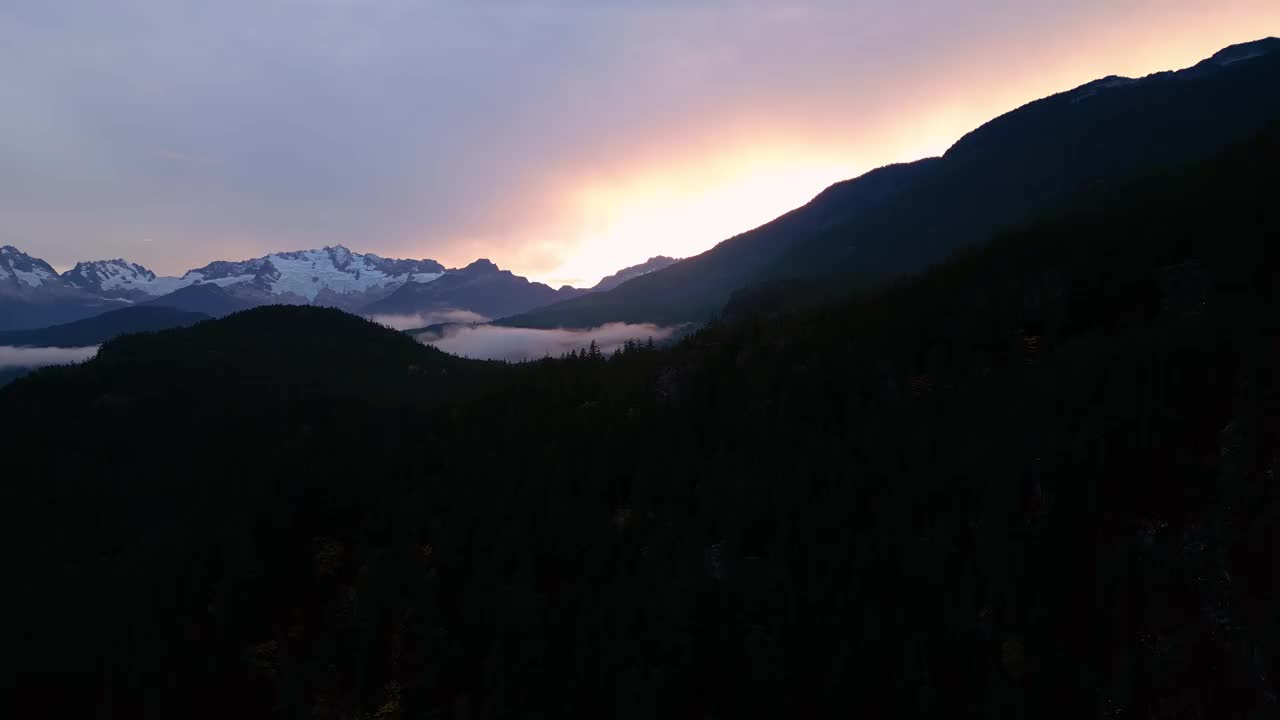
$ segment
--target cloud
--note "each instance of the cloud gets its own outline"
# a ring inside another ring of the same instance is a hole
[[[549,356],[557,356],[586,347],[594,340],[604,353],[611,353],[628,340],[646,341],[651,337],[655,342],[670,338],[678,328],[644,324],[612,323],[586,330],[516,328],[491,325],[459,326],[446,328],[442,335],[418,335],[420,341],[452,354],[474,359],[515,361],[534,360]]]
[[[469,310],[451,309],[441,311],[410,314],[380,314],[368,315],[368,319],[396,330],[407,330],[425,327],[438,324],[450,323],[465,324],[486,323],[492,319]]]
[[[0,370],[17,367],[33,368],[50,365],[78,363],[92,358],[97,352],[99,346],[93,346],[70,348],[48,347],[24,347],[0,346]]]

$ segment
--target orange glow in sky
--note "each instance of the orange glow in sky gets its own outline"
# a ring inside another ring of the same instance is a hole
[[[1171,3],[1164,22],[1182,25],[1180,32],[1136,35],[1127,22],[1102,22],[1083,36],[1047,38],[1038,43],[1013,43],[974,54],[966,47],[940,48],[935,60],[872,107],[859,107],[854,99],[833,103],[811,117],[792,118],[753,133],[726,133],[722,144],[677,149],[657,163],[647,159],[597,179],[589,173],[555,190],[563,202],[562,216],[548,224],[553,235],[529,238],[543,256],[529,255],[525,272],[550,284],[589,286],[603,276],[658,254],[687,258],[803,204],[829,185],[886,164],[940,155],[965,133],[1022,104],[1112,74],[1134,77],[1190,66],[1227,45],[1280,33],[1280,4],[1243,3],[1235,12],[1204,13],[1208,5],[1179,12]],[[525,259],[519,251],[511,257],[518,273]]]
[[[760,224],[810,200],[816,191],[849,176],[850,166],[826,154],[805,155],[780,149],[762,153],[750,151],[701,167],[648,171],[615,183],[589,184],[570,190],[582,226],[572,252],[554,272],[555,282],[587,284],[602,276],[655,255],[689,257],[708,249],[708,238],[723,239]]]

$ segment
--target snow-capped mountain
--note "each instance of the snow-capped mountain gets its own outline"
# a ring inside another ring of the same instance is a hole
[[[164,295],[184,285],[181,278],[159,277],[144,266],[117,258],[112,260],[78,262],[74,267],[60,276],[70,286],[104,297],[139,299]]]
[[[121,259],[81,262],[61,276],[69,285],[103,297],[142,299],[161,296],[192,285],[211,284],[227,289],[231,295],[259,302],[345,304],[341,300],[356,301],[369,292],[381,289],[392,290],[408,282],[429,282],[440,277],[445,268],[435,261],[388,259],[372,254],[355,253],[340,245],[318,249],[278,253],[242,261],[217,261],[175,277],[158,276],[144,266]]]
[[[0,293],[7,295],[27,295],[42,289],[48,289],[61,285],[56,272],[50,265],[41,259],[32,257],[12,246],[7,245],[0,248]]]
[[[39,327],[74,320],[120,307],[122,302],[84,291],[65,282],[46,261],[31,256],[12,246],[0,246],[0,330]]]
[[[277,303],[329,305],[355,311],[380,299],[407,283],[429,283],[445,274],[445,267],[433,260],[395,259],[353,252],[341,245],[294,252],[282,252],[238,262],[217,261],[175,277],[159,276],[144,266],[121,258],[80,262],[60,276],[48,263],[7,245],[0,249],[0,299],[5,301],[0,310],[0,330],[39,327],[55,322],[67,322],[134,303],[165,304],[165,298],[178,291],[202,285],[222,290],[220,305],[230,308]]]
[[[228,290],[232,295],[258,302],[279,302],[332,305],[352,308],[379,298],[407,283],[424,283],[439,279],[446,269],[435,260],[389,259],[373,254],[357,253],[339,245],[317,249],[278,253],[239,262],[217,261],[189,271],[178,280],[178,287],[201,283],[216,284]]]
[[[73,321],[134,303],[191,310],[217,316],[263,304],[310,304],[336,307],[353,312],[387,314],[463,310],[494,318],[518,313],[591,292],[566,286],[558,289],[516,275],[483,258],[463,268],[448,269],[432,259],[389,259],[370,253],[358,253],[340,245],[315,249],[276,253],[241,261],[216,261],[174,277],[159,276],[144,266],[121,258],[80,262],[60,276],[48,263],[6,245],[0,252],[0,330],[32,328]],[[656,257],[643,264],[622,270],[604,281],[595,289],[604,289],[676,262],[670,258]]]

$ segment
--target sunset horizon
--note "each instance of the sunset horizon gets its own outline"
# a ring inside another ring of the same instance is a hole
[[[627,44],[578,48],[631,74],[645,57],[655,61],[629,93],[591,107],[568,135],[553,122],[559,111],[536,96],[576,82],[584,91],[612,93],[582,67],[545,63],[515,102],[539,102],[535,121],[469,101],[434,121],[436,137],[397,124],[369,135],[356,113],[361,105],[439,113],[398,90],[379,64],[413,51],[402,42],[398,25],[483,22],[484,11],[434,15],[416,3],[367,4],[282,2],[249,35],[222,23],[228,16],[212,10],[208,29],[139,9],[137,19],[200,42],[242,42],[250,56],[280,59],[286,47],[259,45],[252,39],[306,7],[311,20],[298,25],[295,52],[312,52],[311,38],[325,37],[350,53],[322,60],[328,73],[304,78],[311,95],[290,112],[308,112],[301,134],[266,155],[251,152],[258,129],[210,126],[144,138],[49,122],[69,103],[104,102],[82,88],[62,97],[40,90],[35,106],[9,108],[12,141],[37,143],[8,149],[18,162],[0,173],[0,186],[15,190],[0,207],[10,218],[0,240],[46,259],[61,272],[79,261],[121,257],[168,276],[213,262],[338,244],[387,257],[428,258],[456,268],[483,256],[518,274],[552,286],[589,287],[607,274],[658,255],[689,258],[805,203],[825,187],[881,166],[939,155],[966,133],[1028,102],[1110,75],[1134,77],[1184,68],[1225,47],[1280,33],[1280,8],[1271,3],[1138,3],[1121,8],[1083,3],[1043,16],[1001,7],[945,8],[926,16],[881,14],[870,9],[815,1],[782,9],[709,5],[681,14],[680,30],[652,48],[636,43],[646,29],[670,22],[674,9],[661,5],[578,14],[552,4],[522,14],[510,37],[542,42],[582,28],[622,32]],[[110,112],[141,130],[149,124],[143,108],[197,89],[158,66],[135,66],[121,75],[140,48],[115,47],[96,72],[126,91]],[[21,40],[75,40],[84,27],[33,11],[0,13],[0,38],[10,35],[38,75],[66,77],[95,55],[83,51],[55,61]],[[760,64],[756,80],[744,85],[744,68],[697,42],[724,28],[731,30],[739,53],[757,37],[786,45],[796,38],[792,60]],[[460,132],[442,162],[384,146],[378,134],[424,152]],[[231,70],[202,68],[208,100],[241,95],[222,82]],[[55,163],[29,154],[54,139],[86,151]],[[245,173],[265,162],[261,189],[248,195],[238,187]],[[426,88],[458,89],[425,58]],[[943,20],[970,24],[973,34],[944,34]],[[766,103],[751,88],[778,85],[776,99]],[[251,118],[257,110],[229,105],[220,112]],[[474,130],[453,123],[472,117],[485,120]],[[105,185],[95,178],[119,170],[124,177]],[[495,59],[487,72],[502,72],[508,61]],[[336,173],[316,184],[314,168]],[[849,31],[853,43],[836,43],[839,30]],[[269,122],[260,132],[290,132]],[[619,57],[620,49],[634,47],[640,55]],[[478,155],[456,154],[474,142]]]

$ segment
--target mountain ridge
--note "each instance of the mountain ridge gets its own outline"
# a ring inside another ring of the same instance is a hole
[[[27,330],[15,330],[0,332],[0,345],[20,347],[81,347],[100,344],[120,335],[189,326],[211,318],[208,314],[186,311],[163,306],[140,305],[117,309],[96,316],[46,328]]]
[[[448,271],[431,283],[410,283],[397,288],[386,297],[365,307],[364,312],[371,314],[414,314],[454,308],[472,311],[488,317],[499,317],[509,314],[512,308],[535,308],[589,292],[566,286],[556,290],[543,283],[531,281],[508,270],[503,270],[486,258],[481,258],[460,269]]]
[[[644,262],[623,269],[601,279],[591,290],[597,292],[610,290],[630,280],[665,268],[680,261],[676,258],[660,255],[651,257]]]
[[[485,257],[460,268],[447,268],[435,260],[386,258],[372,253],[359,253],[340,244],[313,249],[275,252],[242,260],[216,260],[176,276],[159,276],[144,265],[121,258],[77,262],[69,271],[59,274],[47,262],[8,245],[0,255],[0,330],[41,327],[76,320],[130,304],[167,306],[220,316],[260,304],[307,304],[334,307],[354,312],[420,313],[443,308],[463,310],[491,316],[520,312],[590,291],[564,286],[556,290],[505,270]],[[391,296],[407,286],[425,286],[449,276],[449,280],[433,292],[407,291],[390,300]],[[640,272],[634,267],[619,272]]]
[[[508,326],[586,328],[612,322],[702,322],[720,313],[734,292],[754,284],[855,273],[864,278],[921,270],[954,250],[989,238],[993,233],[1051,209],[1091,183],[1115,181],[1161,167],[1205,157],[1229,143],[1246,137],[1280,114],[1280,95],[1270,90],[1280,83],[1280,40],[1268,38],[1227,48],[1187,69],[1154,73],[1136,81],[1112,76],[1029,102],[998,116],[962,136],[942,156],[880,168],[829,187],[809,203],[759,227],[727,239],[706,252],[602,292],[497,321]],[[871,186],[885,185],[884,174],[898,174],[899,184],[876,194]],[[865,190],[870,197],[841,201],[839,195]],[[822,203],[827,203],[824,223],[801,220],[823,215]]]

